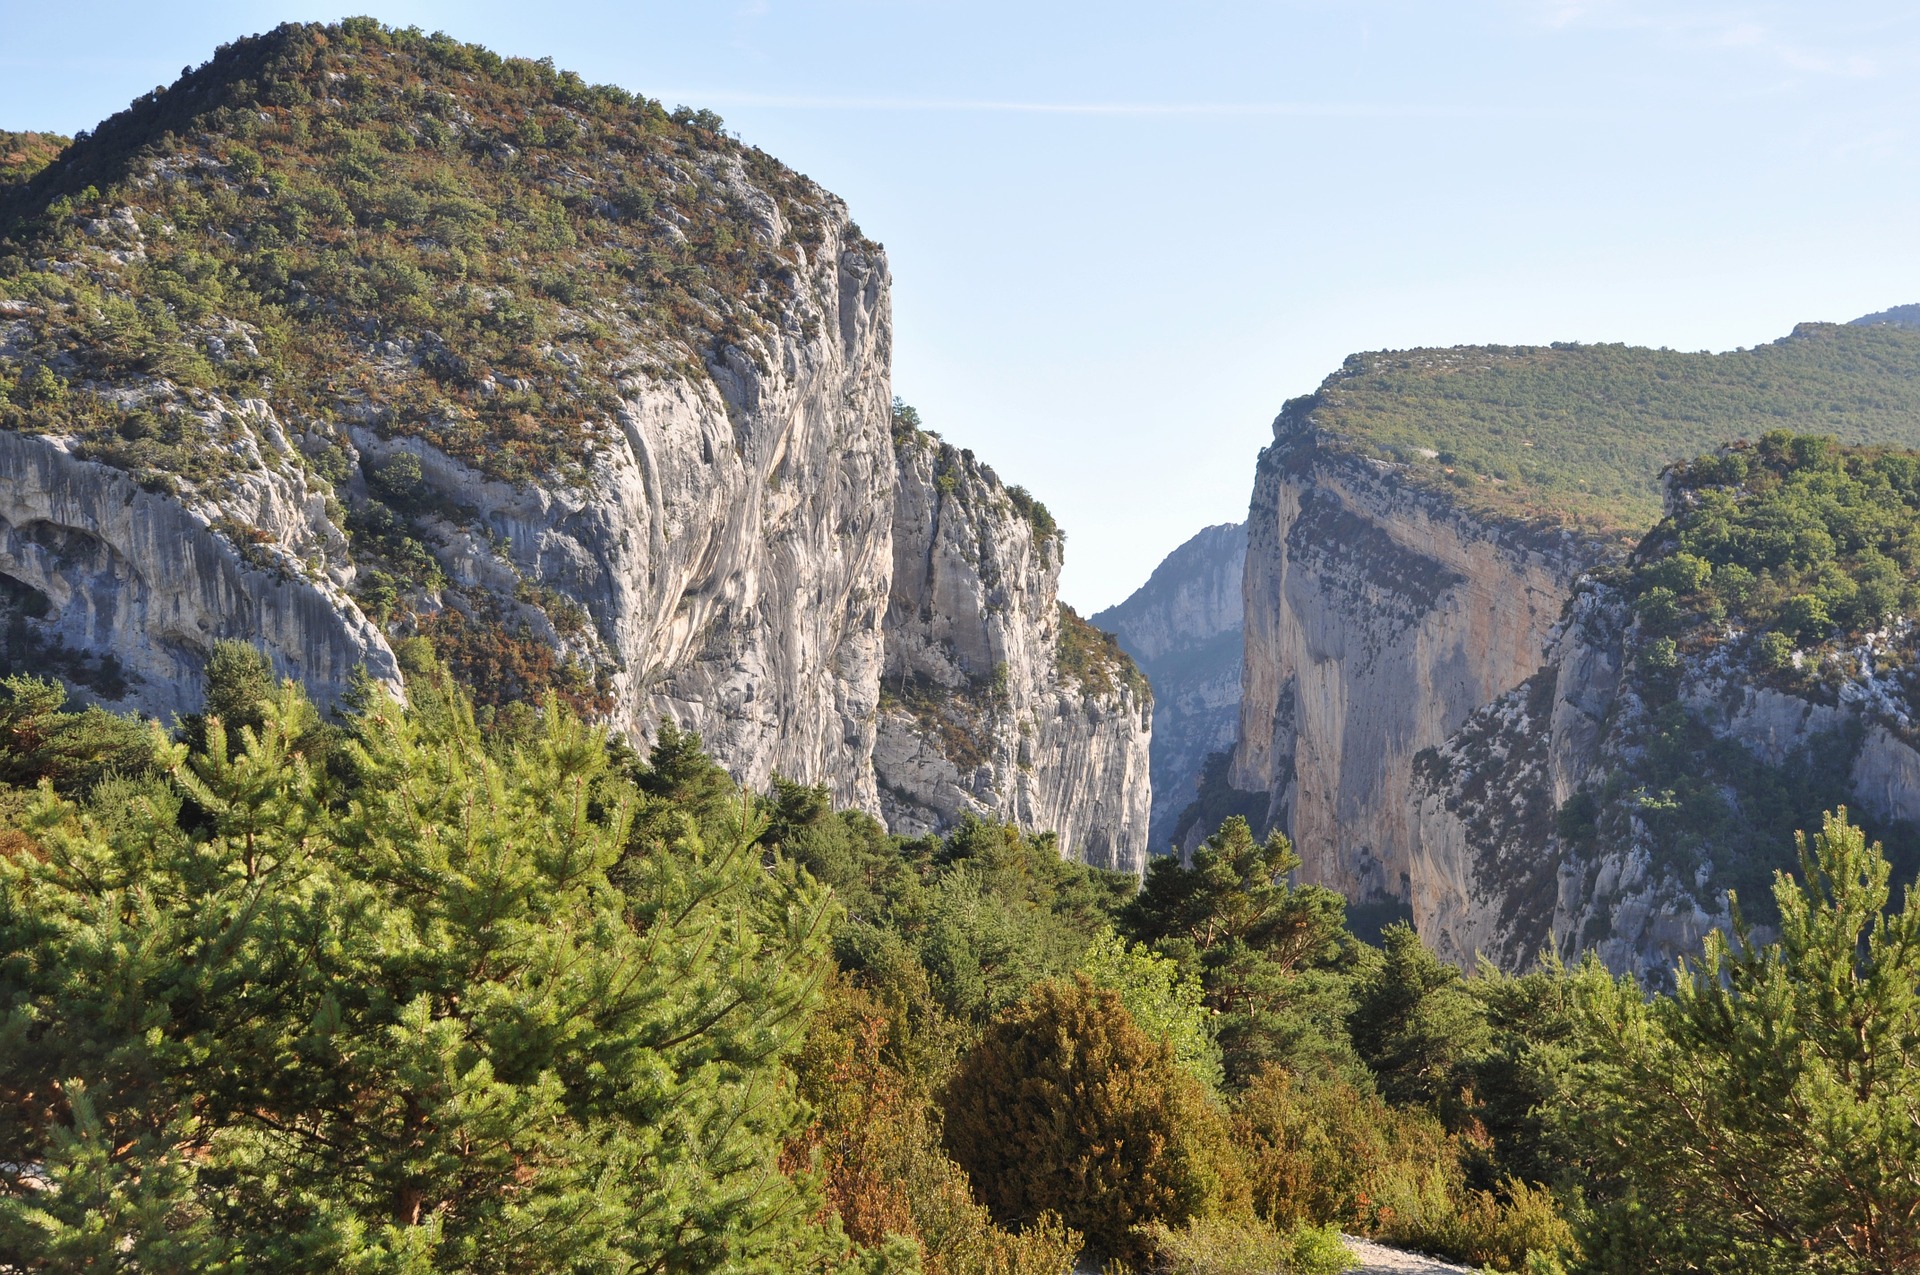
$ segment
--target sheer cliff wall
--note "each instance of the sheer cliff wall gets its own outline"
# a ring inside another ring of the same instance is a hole
[[[1249,510],[1245,589],[1245,646],[1239,736],[1229,776],[1233,787],[1269,793],[1269,818],[1294,838],[1308,879],[1340,890],[1357,902],[1395,901],[1413,906],[1417,924],[1435,866],[1423,847],[1412,794],[1416,754],[1445,742],[1474,711],[1536,673],[1573,581],[1604,552],[1576,536],[1480,519],[1456,507],[1445,495],[1405,480],[1393,464],[1360,455],[1314,426],[1310,400],[1296,400],[1274,422],[1275,442],[1261,453]]]

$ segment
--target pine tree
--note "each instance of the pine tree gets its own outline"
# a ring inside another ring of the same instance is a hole
[[[1153,862],[1142,890],[1122,915],[1126,932],[1198,973],[1207,992],[1229,1081],[1241,1084],[1269,1061],[1298,1068],[1352,1065],[1343,1019],[1351,1005],[1346,979],[1340,974],[1361,955],[1345,925],[1344,900],[1329,889],[1290,882],[1301,862],[1287,838],[1276,830],[1264,843],[1255,840],[1245,818],[1230,818],[1194,853],[1190,869],[1169,858]]]
[[[1615,981],[1591,965],[1577,974],[1588,1054],[1566,1091],[1565,1126],[1585,1132],[1596,1204],[1586,1219],[1586,1248],[1596,1271],[1862,1274],[1920,1269],[1920,972],[1920,914],[1910,889],[1903,911],[1888,912],[1890,867],[1877,842],[1870,847],[1840,809],[1809,839],[1798,837],[1801,877],[1775,875],[1780,938],[1764,945],[1743,922],[1732,937],[1709,935],[1702,961],[1683,972],[1674,996],[1647,999],[1630,980]]]
[[[22,828],[36,852],[0,857],[0,1165],[0,1266],[70,1270],[90,1254],[129,1269],[820,1271],[899,1258],[899,1246],[864,1256],[813,1218],[815,1197],[777,1170],[778,1147],[803,1116],[782,1064],[801,1036],[825,962],[828,901],[806,876],[754,849],[757,827],[742,820],[725,837],[704,838],[691,820],[642,843],[629,836],[637,793],[607,772],[608,742],[549,700],[530,742],[492,750],[458,695],[423,715],[382,700],[355,722],[345,750],[350,789],[333,794],[297,746],[319,719],[291,684],[271,690],[237,741],[218,715],[207,718],[204,752],[154,736],[153,751],[176,791],[136,794],[117,812],[71,802],[43,787]],[[624,891],[607,874],[624,864]]]

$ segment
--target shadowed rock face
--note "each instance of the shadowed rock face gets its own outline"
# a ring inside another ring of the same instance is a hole
[[[302,681],[323,705],[339,700],[356,666],[398,690],[399,672],[386,641],[323,568],[309,572],[308,564],[344,560],[344,541],[326,517],[323,501],[295,474],[262,468],[227,492],[223,510],[212,512],[142,489],[117,470],[76,458],[55,440],[0,432],[0,572],[45,600],[29,624],[40,642],[78,654],[112,655],[123,671],[123,694],[86,696],[167,718],[201,708],[201,667],[214,642],[227,637],[261,641],[272,652],[278,671]],[[270,540],[243,549],[211,526],[211,517],[223,515],[266,530]],[[240,415],[272,428],[263,404],[248,404]]]
[[[1479,708],[1535,674],[1573,581],[1603,553],[1588,541],[1473,518],[1438,494],[1403,481],[1392,465],[1356,455],[1314,427],[1308,401],[1297,401],[1275,421],[1275,443],[1261,453],[1247,527],[1244,660],[1239,736],[1229,777],[1233,787],[1269,793],[1269,818],[1289,832],[1304,859],[1304,876],[1362,901],[1388,900],[1409,904],[1426,934],[1422,903],[1432,892],[1430,874],[1449,870],[1424,850],[1412,796],[1416,755],[1445,741]]]
[[[1227,524],[1206,528],[1167,556],[1142,586],[1121,603],[1090,617],[1094,625],[1112,632],[1145,673],[1154,691],[1152,754],[1153,800],[1150,840],[1155,852],[1167,852],[1183,811],[1198,795],[1199,777],[1209,755],[1232,748],[1238,726],[1243,645],[1243,579],[1247,545],[1245,524]]]
[[[1090,641],[1086,625],[1057,603],[1062,539],[1038,531],[1018,510],[995,474],[967,453],[922,434],[909,434],[897,446],[898,479],[893,520],[894,572],[885,628],[885,672],[874,764],[883,814],[892,830],[910,834],[942,830],[969,813],[1059,833],[1061,853],[1101,867],[1138,873],[1145,867],[1150,802],[1149,755],[1151,697],[1117,649],[1108,663],[1075,670],[1062,645]]]

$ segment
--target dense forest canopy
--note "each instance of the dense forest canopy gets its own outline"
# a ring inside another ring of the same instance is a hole
[[[1917,920],[1892,910],[1887,859],[1834,816],[1773,888],[1781,942],[1718,944],[1663,997],[1587,966],[1464,976],[1397,924],[1374,946],[1353,937],[1338,894],[1292,883],[1293,847],[1231,818],[1184,865],[1158,860],[1144,883],[1061,860],[1051,839],[972,820],[945,837],[904,840],[802,784],[745,793],[671,725],[644,759],[552,698],[496,714],[487,730],[421,639],[405,645],[411,704],[367,685],[343,717],[328,722],[251,647],[227,643],[210,663],[209,712],[173,726],[68,706],[54,683],[0,678],[0,1269],[821,1272],[1058,1275],[1079,1255],[1133,1271],[1331,1275],[1346,1263],[1335,1229],[1362,1232],[1512,1272],[1900,1270],[1915,1252],[1910,1041],[1920,1038]],[[1762,1184],[1767,1163],[1805,1167]]]
[[[1661,515],[1660,472],[1670,463],[1731,441],[1779,429],[1834,435],[1846,442],[1920,446],[1920,332],[1903,326],[1807,323],[1773,344],[1716,355],[1608,344],[1428,349],[1356,354],[1304,404],[1315,423],[1358,450],[1403,464],[1417,481],[1447,489],[1471,508],[1505,517],[1564,523],[1604,537],[1635,540]]]

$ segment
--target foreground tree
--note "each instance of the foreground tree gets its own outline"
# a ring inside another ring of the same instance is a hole
[[[153,738],[159,778],[106,783],[82,804],[43,786],[19,829],[29,840],[0,859],[0,1266],[16,1269],[361,1271],[658,1270],[830,1270],[855,1254],[834,1228],[813,1225],[814,1199],[776,1169],[778,1149],[801,1115],[781,1064],[804,1028],[825,959],[827,900],[806,876],[753,850],[754,827],[704,839],[690,817],[654,819],[650,838],[630,837],[633,785],[609,771],[607,740],[549,701],[530,740],[490,748],[460,695],[423,686],[414,710],[381,699],[352,724],[343,764],[354,780],[336,800],[297,746],[317,725],[314,709],[292,685],[269,689],[236,739],[210,714],[201,752]]]
[[[1565,1126],[1584,1132],[1595,1204],[1585,1219],[1590,1266],[1606,1272],[1875,1273],[1920,1269],[1920,910],[1888,911],[1890,867],[1878,844],[1869,846],[1841,809],[1810,840],[1799,837],[1801,878],[1776,875],[1780,940],[1763,945],[1738,921],[1734,940],[1711,934],[1702,962],[1683,973],[1674,996],[1647,999],[1631,981],[1610,979],[1590,964],[1577,975],[1587,1051],[1566,1097]]]
[[[1277,831],[1259,843],[1243,817],[1227,819],[1194,853],[1190,868],[1169,857],[1152,862],[1142,890],[1123,912],[1122,925],[1129,936],[1174,959],[1204,984],[1229,1083],[1242,1085],[1266,1063],[1277,1062],[1302,1070],[1351,1065],[1344,1020],[1352,1005],[1347,973],[1364,955],[1346,927],[1344,899],[1320,886],[1291,884],[1302,862],[1285,836]]]

